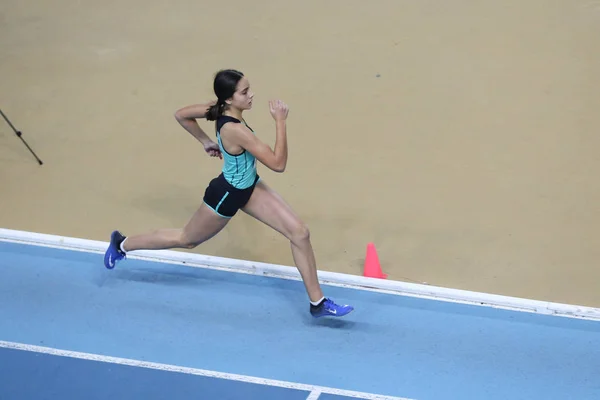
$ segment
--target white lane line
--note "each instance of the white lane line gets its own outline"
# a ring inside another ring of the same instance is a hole
[[[316,392],[317,398],[322,393],[351,397],[368,400],[415,400],[411,399],[391,396],[386,396],[346,390],[275,380],[261,378],[243,375],[226,373],[167,364],[157,363],[117,357],[106,356],[90,353],[79,352],[6,341],[0,341],[0,348],[20,350],[81,359],[95,361],[166,371],[231,380],[277,387],[300,390],[311,392],[308,399],[314,400],[310,397]]]
[[[319,397],[321,393],[320,391],[312,391],[309,395],[306,400],[318,400]]]

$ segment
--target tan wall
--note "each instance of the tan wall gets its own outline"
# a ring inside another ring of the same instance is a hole
[[[281,193],[309,224],[320,269],[360,274],[367,242],[374,241],[388,278],[509,295],[599,306],[600,140],[600,1],[482,0],[422,1],[255,1],[154,3],[140,0],[96,2],[63,1],[35,3],[5,0],[0,15],[0,106],[46,164],[40,167],[4,121],[0,126],[0,227],[105,240],[116,227],[128,234],[184,224],[200,203],[206,183],[219,172],[220,163],[208,157],[172,117],[176,108],[212,98],[212,75],[223,66],[244,70],[256,92],[254,110],[245,117],[263,140],[274,143],[274,128],[266,101],[276,96],[291,106],[289,125],[290,163],[282,176],[260,168],[261,176]],[[284,238],[240,214],[221,234],[193,251],[201,253],[293,265],[289,247]],[[201,124],[212,134],[212,124]]]

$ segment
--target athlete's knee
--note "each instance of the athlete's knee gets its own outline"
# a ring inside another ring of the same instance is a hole
[[[301,242],[306,241],[310,239],[310,231],[308,226],[302,221],[299,220],[294,222],[294,223],[290,230],[290,235],[289,239],[293,242]]]
[[[182,233],[179,238],[179,247],[187,249],[193,249],[199,245],[199,243],[188,236],[187,236],[183,233]]]

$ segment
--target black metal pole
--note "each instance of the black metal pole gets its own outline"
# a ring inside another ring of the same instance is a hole
[[[40,165],[44,164],[43,163],[23,138],[22,136],[22,132],[18,131],[13,125],[3,112],[0,109],[0,113],[7,123],[8,123],[15,133],[21,140],[29,150],[36,159]]]

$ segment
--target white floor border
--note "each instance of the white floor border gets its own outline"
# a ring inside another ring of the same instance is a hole
[[[93,361],[110,363],[157,370],[223,379],[270,386],[277,387],[300,390],[310,392],[308,396],[307,400],[318,400],[320,394],[330,394],[367,400],[410,400],[412,399],[346,390],[305,384],[261,378],[251,376],[227,373],[153,362],[101,355],[90,353],[72,351],[6,341],[0,341],[0,348],[4,348],[16,350],[26,351]]]
[[[319,277],[322,284],[372,291],[444,301],[462,303],[534,313],[600,321],[600,308],[596,308],[483,293],[383,279],[379,279],[325,271],[319,271]],[[180,264],[192,267],[206,268],[288,279],[300,280],[300,275],[295,267],[270,264],[170,250],[160,250],[156,251],[137,251],[129,254],[128,258],[158,262]],[[107,242],[91,240],[0,228],[0,241],[10,242],[103,254],[108,244]]]

